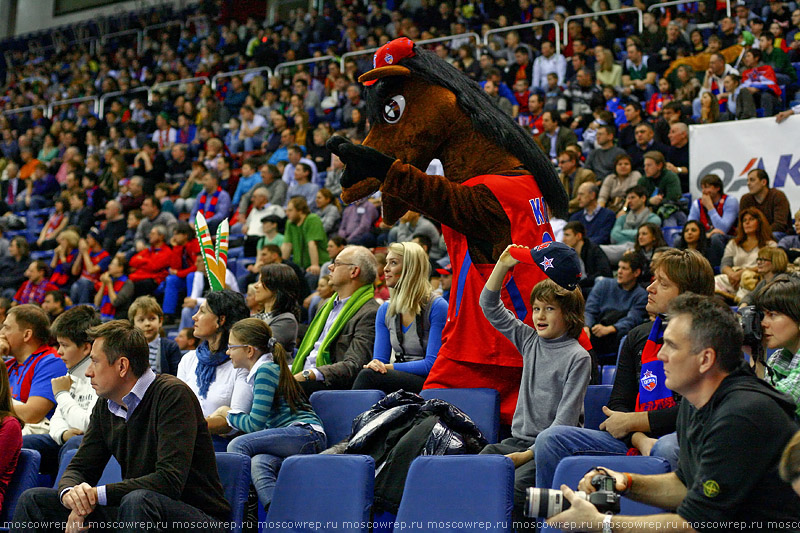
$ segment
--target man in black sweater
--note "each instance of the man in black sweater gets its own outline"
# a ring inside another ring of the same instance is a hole
[[[670,249],[662,254],[651,264],[654,280],[647,289],[648,295],[646,311],[657,316],[656,322],[648,322],[634,328],[629,332],[620,352],[614,384],[608,404],[602,409],[608,417],[598,430],[559,426],[549,427],[537,437],[535,456],[537,468],[537,487],[550,489],[557,464],[561,459],[577,453],[612,454],[640,453],[644,455],[660,455],[675,464],[677,457],[676,425],[680,396],[664,388],[663,367],[657,359],[666,323],[660,317],[665,313],[671,301],[684,292],[714,296],[714,272],[707,259],[697,251]]]
[[[590,493],[596,490],[589,484],[592,477],[601,472],[615,479],[615,490],[634,500],[668,510],[645,517],[612,516],[603,514],[593,505],[577,498],[563,484],[565,498],[574,504],[569,510],[551,518],[547,523],[566,531],[682,532],[691,531],[797,531],[800,518],[800,501],[789,484],[778,476],[778,462],[784,447],[797,430],[794,400],[757,377],[744,361],[742,355],[743,334],[736,317],[727,306],[711,297],[686,294],[675,299],[669,306],[669,324],[664,333],[664,345],[658,357],[666,372],[665,387],[682,394],[677,421],[680,449],[679,467],[667,474],[645,475],[614,471],[600,466],[588,472],[579,483],[578,489]]]
[[[197,398],[183,382],[170,375],[156,376],[149,367],[149,351],[143,334],[128,321],[115,320],[88,330],[89,336],[94,339],[90,364],[86,372],[100,399],[96,404],[82,444],[60,481],[58,489],[38,488],[27,490],[19,501],[14,516],[14,531],[62,531],[64,519],[68,521],[67,531],[78,531],[84,524],[99,523],[102,528],[113,522],[115,531],[167,530],[180,529],[176,522],[193,523],[192,528],[223,532],[231,510],[224,496],[217,470],[211,438]],[[121,482],[95,486],[112,454],[118,460],[125,478]]]

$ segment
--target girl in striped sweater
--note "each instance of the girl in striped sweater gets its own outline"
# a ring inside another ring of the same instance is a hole
[[[261,505],[267,508],[271,502],[280,466],[285,458],[292,455],[319,453],[326,448],[326,437],[320,420],[311,407],[289,369],[285,349],[273,338],[271,330],[264,321],[254,318],[248,318],[238,322],[231,328],[227,352],[235,368],[244,368],[249,371],[247,380],[254,389],[253,403],[249,414],[221,407],[216,414],[226,416],[229,426],[247,433],[232,440],[227,450],[251,456],[251,474]]]

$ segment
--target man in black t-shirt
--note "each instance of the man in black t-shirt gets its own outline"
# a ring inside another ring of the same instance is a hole
[[[645,475],[616,472],[599,467],[586,474],[579,484],[578,489],[593,493],[591,478],[603,469],[616,480],[616,490],[635,500],[673,511],[646,517],[606,516],[587,501],[577,498],[565,484],[560,487],[573,507],[548,520],[548,524],[562,526],[565,532],[578,528],[582,531],[730,531],[800,531],[800,499],[788,483],[779,477],[778,464],[783,449],[797,430],[793,401],[756,376],[742,360],[743,333],[735,316],[728,307],[710,297],[687,294],[677,297],[669,306],[669,323],[664,334],[664,344],[657,357],[664,365],[667,387],[682,396],[677,423],[680,448],[679,467],[674,473]]]

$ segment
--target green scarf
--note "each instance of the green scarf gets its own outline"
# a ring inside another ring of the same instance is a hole
[[[320,346],[317,357],[316,368],[330,364],[330,356],[329,349],[330,345],[338,336],[345,325],[360,308],[374,297],[374,288],[372,284],[363,286],[354,292],[336,318]],[[324,328],[335,301],[338,297],[338,293],[333,295],[317,313],[304,336],[292,365],[292,373],[296,374],[302,371],[307,357],[313,348]]]

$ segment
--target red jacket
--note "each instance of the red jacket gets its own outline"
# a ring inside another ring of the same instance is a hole
[[[158,284],[164,281],[168,274],[168,269],[173,263],[173,250],[166,244],[161,247],[155,249],[151,247],[143,250],[135,254],[130,260],[129,265],[132,271],[128,278],[134,282],[148,279],[153,279]]]
[[[177,276],[181,278],[186,278],[190,272],[196,272],[196,259],[200,252],[200,246],[198,240],[195,238],[183,245],[173,247],[173,261],[171,267],[177,270]]]

